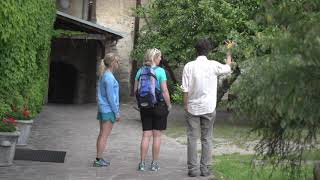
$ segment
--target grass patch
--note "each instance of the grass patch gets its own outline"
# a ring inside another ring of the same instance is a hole
[[[302,158],[304,160],[320,160],[320,151],[318,150],[315,150],[311,151],[307,151],[303,153]]]
[[[180,122],[174,121],[176,122],[171,122],[166,131],[165,132],[166,135],[173,138],[177,138],[179,137],[186,136],[186,129],[185,124],[183,124]]]
[[[232,154],[230,155],[223,155],[215,157],[214,166],[214,172],[216,179],[223,180],[227,179],[228,180],[246,180],[250,179],[255,180],[289,180],[290,178],[287,170],[278,168],[273,170],[272,177],[271,174],[272,170],[272,166],[268,164],[264,166],[253,166],[252,161],[253,155],[246,155]],[[303,165],[302,176],[300,179],[312,179],[312,175],[313,165]]]
[[[226,141],[231,142],[231,143],[239,146],[240,147],[244,146],[245,142],[252,141],[256,139],[256,135],[248,135],[248,132],[250,128],[246,126],[241,126],[237,125],[227,124],[219,123],[221,124],[216,124],[214,128],[213,135],[214,138],[224,139]],[[186,136],[186,128],[185,121],[171,121],[173,122],[168,122],[170,123],[166,131],[165,132],[166,135],[170,137],[175,138]]]
[[[251,128],[247,126],[243,126],[228,124],[217,124],[216,126],[215,124],[213,135],[214,138],[220,138],[225,139],[233,144],[240,146],[243,146],[246,142],[256,140],[257,138],[256,136],[252,134],[250,136],[248,133],[250,129]]]

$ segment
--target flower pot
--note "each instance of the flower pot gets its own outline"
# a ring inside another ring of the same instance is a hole
[[[22,146],[27,145],[27,142],[31,132],[31,128],[33,123],[33,120],[17,120],[17,126],[18,130],[20,133],[19,139],[18,140],[17,145]]]
[[[12,165],[13,159],[15,154],[16,144],[20,134],[18,131],[14,131],[16,132],[0,132],[0,166],[8,166]]]

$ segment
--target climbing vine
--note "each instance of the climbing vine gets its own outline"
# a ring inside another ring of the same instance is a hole
[[[31,116],[35,116],[40,111],[45,99],[47,93],[48,69],[48,60],[50,49],[50,42],[53,30],[53,25],[55,17],[55,2],[48,0],[30,0],[26,1],[20,0],[7,0],[5,1],[0,1],[0,87],[0,118],[4,117],[6,113],[12,111],[12,109],[19,109],[28,108]]]

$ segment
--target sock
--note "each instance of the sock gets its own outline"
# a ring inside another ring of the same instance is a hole
[[[102,158],[96,158],[97,162],[98,161]]]

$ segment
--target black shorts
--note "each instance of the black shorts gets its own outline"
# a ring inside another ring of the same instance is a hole
[[[159,102],[161,103],[156,104],[154,108],[143,109],[143,108],[140,109],[140,113],[142,124],[143,131],[154,130],[165,130],[167,126],[167,117],[169,113],[167,106],[164,102]]]

